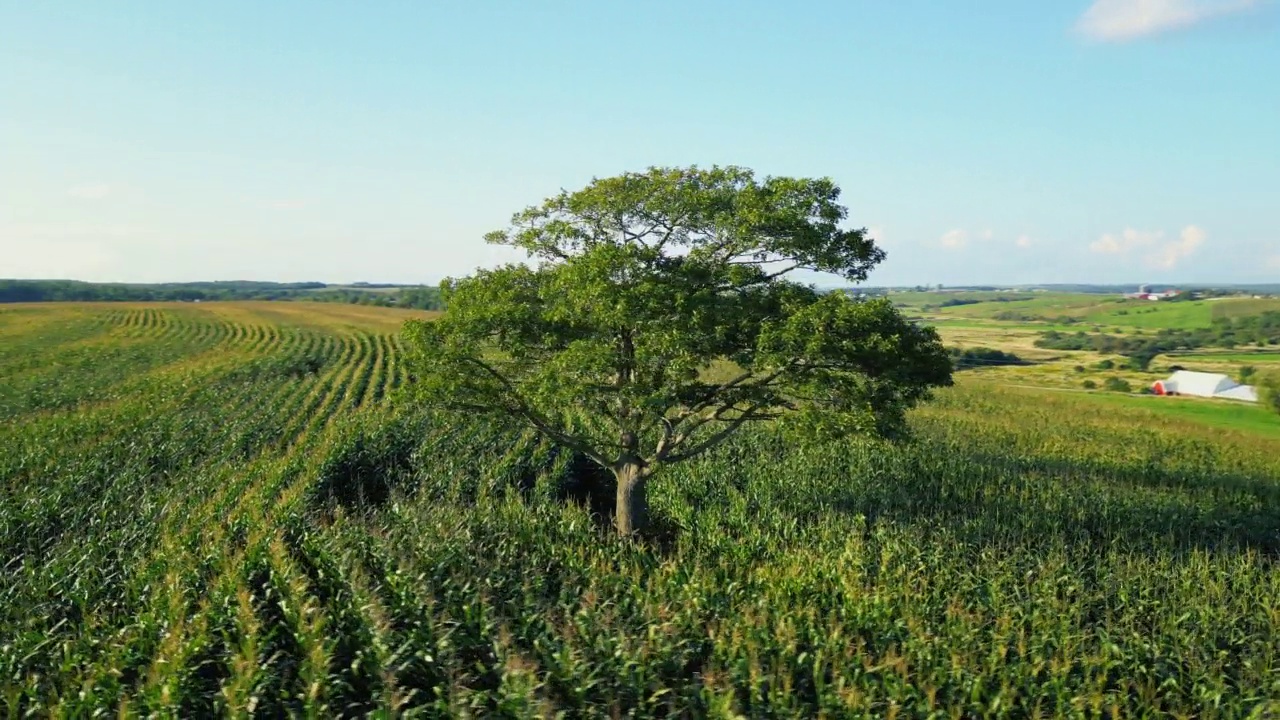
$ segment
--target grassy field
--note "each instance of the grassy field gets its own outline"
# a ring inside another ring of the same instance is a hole
[[[946,344],[961,348],[992,348],[1012,353],[1029,362],[1021,366],[984,368],[974,372],[986,381],[1057,389],[1083,389],[1087,382],[1101,386],[1108,378],[1123,378],[1136,391],[1168,376],[1174,367],[1238,376],[1245,365],[1263,371],[1280,362],[1280,351],[1209,348],[1158,355],[1146,372],[1127,368],[1128,358],[1089,351],[1061,351],[1035,346],[1042,333],[1052,330],[1067,334],[1104,332],[1119,335],[1153,334],[1164,328],[1179,329],[1206,327],[1216,318],[1233,318],[1280,309],[1280,298],[1224,298],[1182,302],[1130,300],[1114,296],[1071,293],[1020,293],[976,292],[964,293],[913,292],[891,294],[892,299],[922,323],[936,327]],[[948,298],[978,300],[976,304],[939,307]],[[1107,360],[1116,367],[1105,371],[1097,365]]]
[[[569,717],[1274,717],[1280,710],[1280,441],[1275,422],[1232,406],[1019,387],[1012,370],[1078,377],[1075,352],[1034,367],[972,371],[911,418],[917,441],[899,446],[860,439],[799,449],[765,427],[656,479],[651,498],[662,536],[648,545],[618,541],[583,504],[565,503],[590,468],[525,434],[472,418],[426,415],[394,401],[405,378],[396,328],[415,312],[324,303],[205,303],[201,304],[0,306],[0,704],[9,716],[298,716]]]
[[[1254,315],[1269,311],[1280,311],[1280,298],[1252,298],[1250,299],[1232,299],[1228,301],[1218,301],[1213,308],[1213,318],[1232,318],[1250,315]]]
[[[920,313],[939,325],[957,325],[972,323],[971,327],[981,327],[988,323],[1015,324],[1046,330],[1052,329],[1066,331],[1085,330],[1094,325],[1107,329],[1191,329],[1208,327],[1214,318],[1232,318],[1280,310],[1280,298],[1219,298],[1178,302],[1134,300],[1112,295],[1069,293],[930,292],[893,293],[889,298],[907,311]],[[941,307],[941,303],[951,299],[979,301],[974,304]],[[1058,321],[1069,317],[1077,323],[1069,326]]]
[[[1271,412],[1254,404],[1234,401],[1185,397],[1163,397],[1100,392],[1083,393],[1085,401],[1114,408],[1118,407],[1140,409],[1163,420],[1187,420],[1186,431],[1197,432],[1195,425],[1211,428],[1215,432],[1226,430],[1236,430],[1266,437],[1280,438],[1280,420]]]

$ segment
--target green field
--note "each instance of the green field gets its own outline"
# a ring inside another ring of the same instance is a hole
[[[1129,358],[1119,350],[1113,353],[1056,349],[1037,344],[1044,332],[1055,331],[1064,335],[1108,334],[1114,337],[1157,341],[1163,330],[1189,330],[1209,327],[1215,320],[1243,318],[1280,309],[1280,298],[1230,297],[1177,302],[1133,300],[1111,295],[1071,293],[1041,293],[1032,298],[1001,302],[999,298],[1024,297],[1018,294],[989,292],[909,292],[889,295],[920,323],[935,326],[946,343],[962,349],[989,348],[1013,353],[1026,362],[1022,366],[982,368],[970,372],[990,381],[1063,390],[1082,390],[1088,382],[1099,386],[1110,377],[1123,378],[1136,392],[1169,375],[1173,368],[1226,374],[1236,379],[1247,365],[1264,375],[1280,362],[1280,352],[1267,346],[1252,350],[1240,349],[1256,344],[1251,337],[1237,338],[1237,348],[1209,347],[1156,354],[1145,371],[1129,367]],[[1225,416],[1237,415],[1261,418],[1253,424],[1265,427],[1269,422],[1264,413],[1229,403],[1194,400],[1185,412],[1216,416],[1232,424]],[[940,306],[948,298],[980,301],[973,304]],[[1103,370],[1097,365],[1104,360],[1115,364],[1112,370]],[[1230,408],[1219,412],[1210,408],[1219,406]]]
[[[1237,430],[1264,436],[1280,438],[1280,419],[1273,413],[1254,404],[1234,401],[1184,397],[1161,397],[1098,392],[1086,394],[1088,401],[1114,407],[1139,408],[1163,419],[1182,420],[1212,428],[1216,432],[1224,429]]]
[[[957,385],[913,414],[914,444],[844,441],[801,450],[766,426],[657,478],[650,496],[661,537],[643,544],[620,540],[574,497],[591,468],[525,434],[466,417],[425,414],[396,401],[405,377],[397,328],[412,311],[310,303],[0,305],[0,694],[7,716],[251,716],[606,717],[1275,717],[1280,708],[1280,438],[1274,417],[1222,403],[1020,388],[998,373],[960,373]]]
[[[1239,317],[1280,310],[1280,298],[1220,298],[1184,301],[1162,301],[1134,300],[1112,295],[1076,293],[976,292],[902,292],[889,295],[892,301],[909,312],[922,312],[933,322],[941,323],[975,321],[1009,324],[1031,324],[1042,330],[1054,329],[1066,331],[1086,330],[1094,324],[1109,329],[1120,328],[1147,330],[1168,329],[1189,329],[1209,327],[1213,319]],[[942,307],[947,300],[969,300],[977,303]],[[1078,324],[1068,326],[1059,321],[1068,317]]]
[[[1266,298],[1233,299],[1215,302],[1213,309],[1213,318],[1219,318],[1238,317],[1250,315],[1255,315],[1270,311],[1280,311],[1280,298]]]
[[[1230,300],[1212,300],[1171,302],[1140,300],[1133,300],[1115,304],[1117,308],[1090,312],[1084,316],[1084,320],[1091,323],[1149,329],[1169,328],[1174,329],[1188,329],[1208,327],[1211,323],[1215,307]]]

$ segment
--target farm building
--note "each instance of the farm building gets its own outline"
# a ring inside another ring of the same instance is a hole
[[[1137,293],[1130,293],[1123,296],[1129,299],[1144,299],[1152,301],[1157,301],[1177,297],[1181,291],[1174,289],[1168,289],[1158,292],[1154,292],[1149,289],[1150,286],[1142,285]]]
[[[1180,370],[1175,372],[1168,378],[1153,384],[1153,391],[1158,395],[1184,395],[1257,402],[1257,394],[1252,386],[1238,384],[1227,375]]]

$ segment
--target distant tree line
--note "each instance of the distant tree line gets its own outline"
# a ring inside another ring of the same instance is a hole
[[[406,286],[393,291],[389,285],[361,284],[354,287],[337,287],[318,282],[283,283],[250,281],[227,281],[149,284],[114,283],[94,283],[64,280],[0,280],[0,303],[31,302],[106,302],[271,300],[276,301],[300,300],[440,310],[443,306],[438,288],[425,286]]]
[[[391,292],[372,292],[349,288],[320,290],[292,297],[288,299],[322,302],[331,302],[388,307],[402,307],[427,310],[442,310],[444,306],[438,289],[434,287],[404,288]]]
[[[1162,329],[1151,335],[1132,335],[1126,336],[1103,333],[1088,334],[1079,332],[1073,334],[1054,331],[1044,332],[1035,343],[1039,347],[1062,350],[1086,350],[1129,357],[1140,369],[1147,369],[1152,358],[1164,353],[1208,347],[1231,348],[1248,345],[1266,346],[1280,344],[1280,312],[1268,311],[1261,314],[1236,318],[1221,318],[1213,320],[1210,327],[1190,329]]]
[[[111,301],[163,301],[275,299],[284,299],[291,295],[327,287],[323,282],[281,283],[238,281],[147,284],[111,283],[94,283],[65,280],[0,280],[0,302]]]
[[[986,303],[1004,303],[1030,299],[1031,295],[1023,296],[1000,296],[984,298],[963,298],[959,297],[947,299],[935,304],[927,304],[922,306],[922,309],[927,311],[942,308],[962,306]]]
[[[1013,310],[1006,310],[996,313],[990,317],[994,319],[1003,321],[1026,322],[1046,322],[1064,325],[1071,325],[1080,322],[1079,318],[1067,315],[1062,315],[1054,317],[1028,312]]]
[[[981,367],[1020,365],[1026,364],[1024,360],[1012,353],[984,347],[961,349],[953,347],[947,350],[955,369],[960,370]]]

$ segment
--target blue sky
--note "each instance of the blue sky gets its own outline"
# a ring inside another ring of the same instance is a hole
[[[654,165],[737,164],[764,174],[832,177],[842,186],[852,225],[869,227],[890,254],[869,284],[1085,282],[1280,282],[1280,8],[1266,0],[989,0],[982,2],[760,2],[744,0],[627,3],[601,0],[512,2],[50,2],[0,5],[0,276],[132,281],[231,279],[428,282],[519,257],[480,239],[526,205],[599,177]]]

